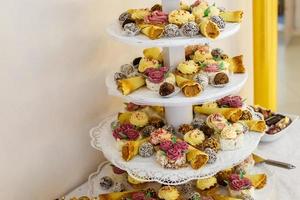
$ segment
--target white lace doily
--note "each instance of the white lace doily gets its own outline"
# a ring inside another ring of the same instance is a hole
[[[100,186],[100,179],[105,176],[109,176],[110,177],[115,181],[119,182],[123,184],[126,190],[131,190],[133,189],[127,181],[126,175],[122,174],[123,175],[118,175],[114,174],[111,167],[109,161],[108,163],[107,161],[100,164],[97,171],[89,176],[88,185],[88,193],[87,193],[90,198],[96,197],[100,194],[103,194],[108,193],[113,191],[111,190],[103,190]],[[276,175],[271,171],[263,164],[262,165],[258,165],[254,167],[251,171],[251,174],[261,173],[265,173],[267,176],[267,184],[264,188],[259,190],[255,190],[255,195],[254,193],[255,200],[274,200],[277,195],[276,180]],[[160,187],[160,185],[156,183],[150,183],[147,187],[156,189],[157,191]],[[226,190],[220,188],[220,193],[227,194]],[[87,194],[83,194],[81,195],[85,195]]]
[[[91,130],[90,133],[92,139],[91,144],[95,149],[102,151],[105,157],[116,166],[128,172],[132,176],[140,180],[149,181],[155,181],[163,184],[174,185],[185,183],[191,180],[205,178],[214,175],[218,172],[229,167],[231,167],[238,164],[248,157],[256,148],[263,134],[259,133],[251,132],[245,134],[245,143],[242,148],[234,151],[222,151],[217,154],[218,156],[217,160],[214,164],[208,165],[199,170],[195,170],[190,167],[183,168],[174,170],[175,169],[165,169],[155,161],[155,156],[148,158],[144,158],[137,156],[132,160],[128,162],[124,161],[117,147],[117,144],[112,135],[111,124],[117,117],[115,115],[105,119],[96,127]]]

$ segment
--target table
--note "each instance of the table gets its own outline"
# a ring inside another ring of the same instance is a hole
[[[300,145],[300,120],[298,120],[288,131],[286,135],[274,142],[270,143],[261,143],[255,152],[256,153],[261,156],[275,160],[286,162],[297,166],[298,168],[292,170],[288,170],[276,167],[270,166],[267,168],[275,174],[277,182],[276,183],[277,192],[277,196],[275,200],[300,200]],[[65,199],[68,200],[73,197],[78,197],[83,196],[87,194],[88,186],[87,182],[78,187],[74,190],[65,196]]]

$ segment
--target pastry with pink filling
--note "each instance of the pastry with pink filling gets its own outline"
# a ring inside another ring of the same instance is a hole
[[[231,174],[228,180],[228,187],[229,193],[231,197],[235,197],[239,198],[245,196],[245,195],[252,196],[253,196],[254,191],[254,187],[252,185],[251,180],[243,176],[243,174],[237,175],[239,174]]]

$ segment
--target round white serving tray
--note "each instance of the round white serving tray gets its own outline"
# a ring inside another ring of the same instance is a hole
[[[126,190],[130,190],[134,189],[128,184],[127,179],[125,174],[120,175],[114,174],[112,170],[111,163],[106,161],[100,164],[97,171],[89,176],[88,187],[88,194],[87,194],[90,198],[95,197],[96,197],[100,194],[105,194],[113,191],[109,190],[103,190],[100,186],[100,179],[105,176],[107,176],[112,177],[114,181],[117,181],[124,184]],[[272,172],[263,164],[264,165],[259,165],[255,166],[251,172],[252,174],[261,173],[265,173],[267,176],[267,184],[263,189],[259,190],[255,190],[255,199],[258,200],[274,200],[277,195],[276,196],[276,191],[277,191],[275,186],[276,181],[276,177],[273,172]],[[159,189],[161,185],[157,183],[151,183],[146,187],[148,188],[150,187],[158,190]],[[221,191],[225,194],[227,192],[225,191]],[[81,194],[84,195],[86,194]]]
[[[142,34],[132,37],[125,35],[121,28],[121,27],[118,22],[116,22],[112,24],[107,28],[107,31],[110,35],[119,40],[122,42],[133,45],[149,46],[168,47],[179,46],[183,46],[197,44],[201,44],[212,42],[210,41],[220,40],[230,36],[233,35],[238,32],[240,28],[240,24],[238,23],[226,23],[226,27],[221,33],[219,37],[214,40],[204,37],[200,35],[190,38],[186,37],[164,38],[164,37],[159,39],[153,40],[149,39],[149,38]]]
[[[233,151],[223,151],[219,152],[217,161],[211,165],[207,165],[200,170],[195,170],[190,167],[183,168],[175,170],[171,169],[166,169],[157,163],[154,156],[148,158],[144,158],[137,156],[129,162],[124,161],[117,147],[117,143],[112,135],[111,124],[118,117],[115,115],[105,119],[96,127],[89,132],[92,139],[91,144],[95,149],[102,151],[105,157],[116,166],[128,172],[132,176],[140,180],[149,181],[155,181],[161,183],[161,184],[174,185],[185,183],[191,180],[209,177],[224,169],[238,164],[248,157],[256,148],[263,134],[252,132],[245,134],[245,145],[240,149]]]
[[[106,79],[106,84],[108,91],[110,95],[124,98],[127,102],[133,102],[140,105],[158,105],[168,107],[184,106],[204,103],[213,101],[228,95],[235,94],[239,92],[247,81],[248,75],[247,73],[243,74],[234,74],[230,76],[230,82],[225,87],[221,88],[217,88],[210,85],[198,96],[189,98],[184,96],[181,92],[175,96],[168,98],[164,98],[159,95],[158,92],[154,92],[150,90],[145,87],[141,88],[126,96],[123,95],[117,88],[117,86],[114,80],[114,75],[112,72]]]

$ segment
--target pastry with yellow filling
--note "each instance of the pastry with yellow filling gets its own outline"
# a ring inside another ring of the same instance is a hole
[[[178,64],[177,68],[177,71],[181,72],[180,73],[180,75],[189,75],[197,73],[199,70],[199,66],[192,60],[188,60],[190,61],[185,61]]]
[[[205,153],[191,146],[189,146],[189,149],[187,155],[187,160],[190,164],[193,169],[199,169],[203,167],[208,161],[209,160],[209,156]]]
[[[264,133],[267,127],[265,121],[263,120],[242,120],[241,122],[245,123],[248,127],[250,131],[261,132],[259,133]]]
[[[213,194],[212,196],[214,200],[243,200],[241,198],[237,198],[226,196],[221,195],[217,194]]]
[[[208,9],[208,5],[207,2],[204,1],[202,2],[198,5],[193,7],[192,10],[192,14],[195,16],[196,22],[199,22],[204,16],[205,11]]]
[[[110,193],[104,194],[100,194],[99,196],[99,200],[119,200],[123,198],[127,198],[131,197],[132,194],[138,192],[138,190],[133,190],[133,191],[117,192]]]
[[[137,76],[129,78],[125,79],[117,80],[118,88],[123,94],[123,95],[127,95],[133,92],[142,87],[146,84],[145,81],[145,79],[141,76]]]
[[[140,145],[147,141],[148,139],[144,138],[146,139],[144,139],[133,141],[129,141],[125,143],[122,147],[122,158],[126,161],[128,161],[132,159],[137,155],[138,155],[138,153]]]
[[[217,38],[220,34],[220,30],[217,24],[213,22],[208,19],[202,19],[199,25],[200,33],[204,36],[208,38],[213,39]]]
[[[141,189],[145,187],[145,182],[137,180],[137,179],[129,175],[128,174],[127,180],[130,185],[135,189]]]
[[[152,40],[160,38],[163,34],[164,30],[164,25],[160,25],[144,24],[138,24],[138,26],[141,30],[140,31],[150,39]]]
[[[132,113],[130,112],[125,112],[123,113],[118,113],[118,121],[120,124],[129,123],[130,122],[130,118]]]
[[[131,9],[127,11],[130,15],[131,13],[131,19],[136,20],[144,20],[144,18],[150,14],[150,10],[148,9]]]
[[[220,17],[222,17],[225,22],[234,22],[232,23],[236,22],[238,23],[242,21],[243,15],[243,11],[224,11],[226,12],[222,12],[220,13]]]
[[[181,87],[181,89],[183,93],[186,97],[194,97],[199,95],[203,90],[202,86],[197,82],[195,81],[189,80],[191,81],[184,82]]]
[[[143,73],[144,71],[145,73],[146,69],[151,68],[156,68],[156,69],[160,67],[161,66],[158,60],[147,58],[145,57],[141,59],[139,63],[138,70],[138,71]]]
[[[227,59],[227,63],[228,61],[230,65],[230,70],[234,73],[245,73],[246,70],[243,62],[243,55],[239,55],[241,56],[237,56]]]
[[[232,122],[237,122],[240,118],[241,117],[243,112],[242,111],[240,108],[207,108],[199,106],[195,106],[194,108],[194,112],[199,113],[205,114],[206,115],[210,115],[216,113],[222,114],[226,119]]]
[[[154,48],[147,48],[143,50],[144,57],[150,59],[151,61],[151,59],[159,61],[161,63],[163,60],[163,56],[162,51],[161,49],[157,47],[152,47]]]
[[[177,187],[171,186],[164,186],[160,188],[158,192],[158,196],[160,199],[167,200],[177,200],[179,196],[179,191],[175,188]]]
[[[195,146],[199,145],[205,140],[205,136],[203,132],[198,129],[194,129],[194,130],[189,131],[186,133],[185,133],[184,137],[184,141],[185,141],[191,145]]]
[[[186,23],[189,22],[195,21],[195,16],[187,11],[183,10],[175,10],[169,13],[169,23],[179,25],[177,26],[181,26]]]
[[[209,53],[197,50],[194,54],[193,59],[195,62],[204,62],[208,60],[212,60],[213,58],[211,54]]]
[[[182,1],[180,1],[180,9],[183,10],[190,11],[191,7],[189,5]]]
[[[204,191],[202,190],[207,190],[212,188],[216,186],[217,186],[217,181],[216,177],[213,176],[208,178],[202,179],[198,179],[196,183],[196,185],[197,189],[201,190]]]
[[[136,111],[132,113],[129,120],[131,124],[136,126],[139,127],[143,127],[147,125],[149,121],[149,117],[148,116],[145,112],[140,111]]]
[[[265,174],[256,174],[252,175],[245,175],[246,178],[250,179],[250,180],[252,184],[255,189],[261,189],[266,185],[267,181],[267,175]]]

